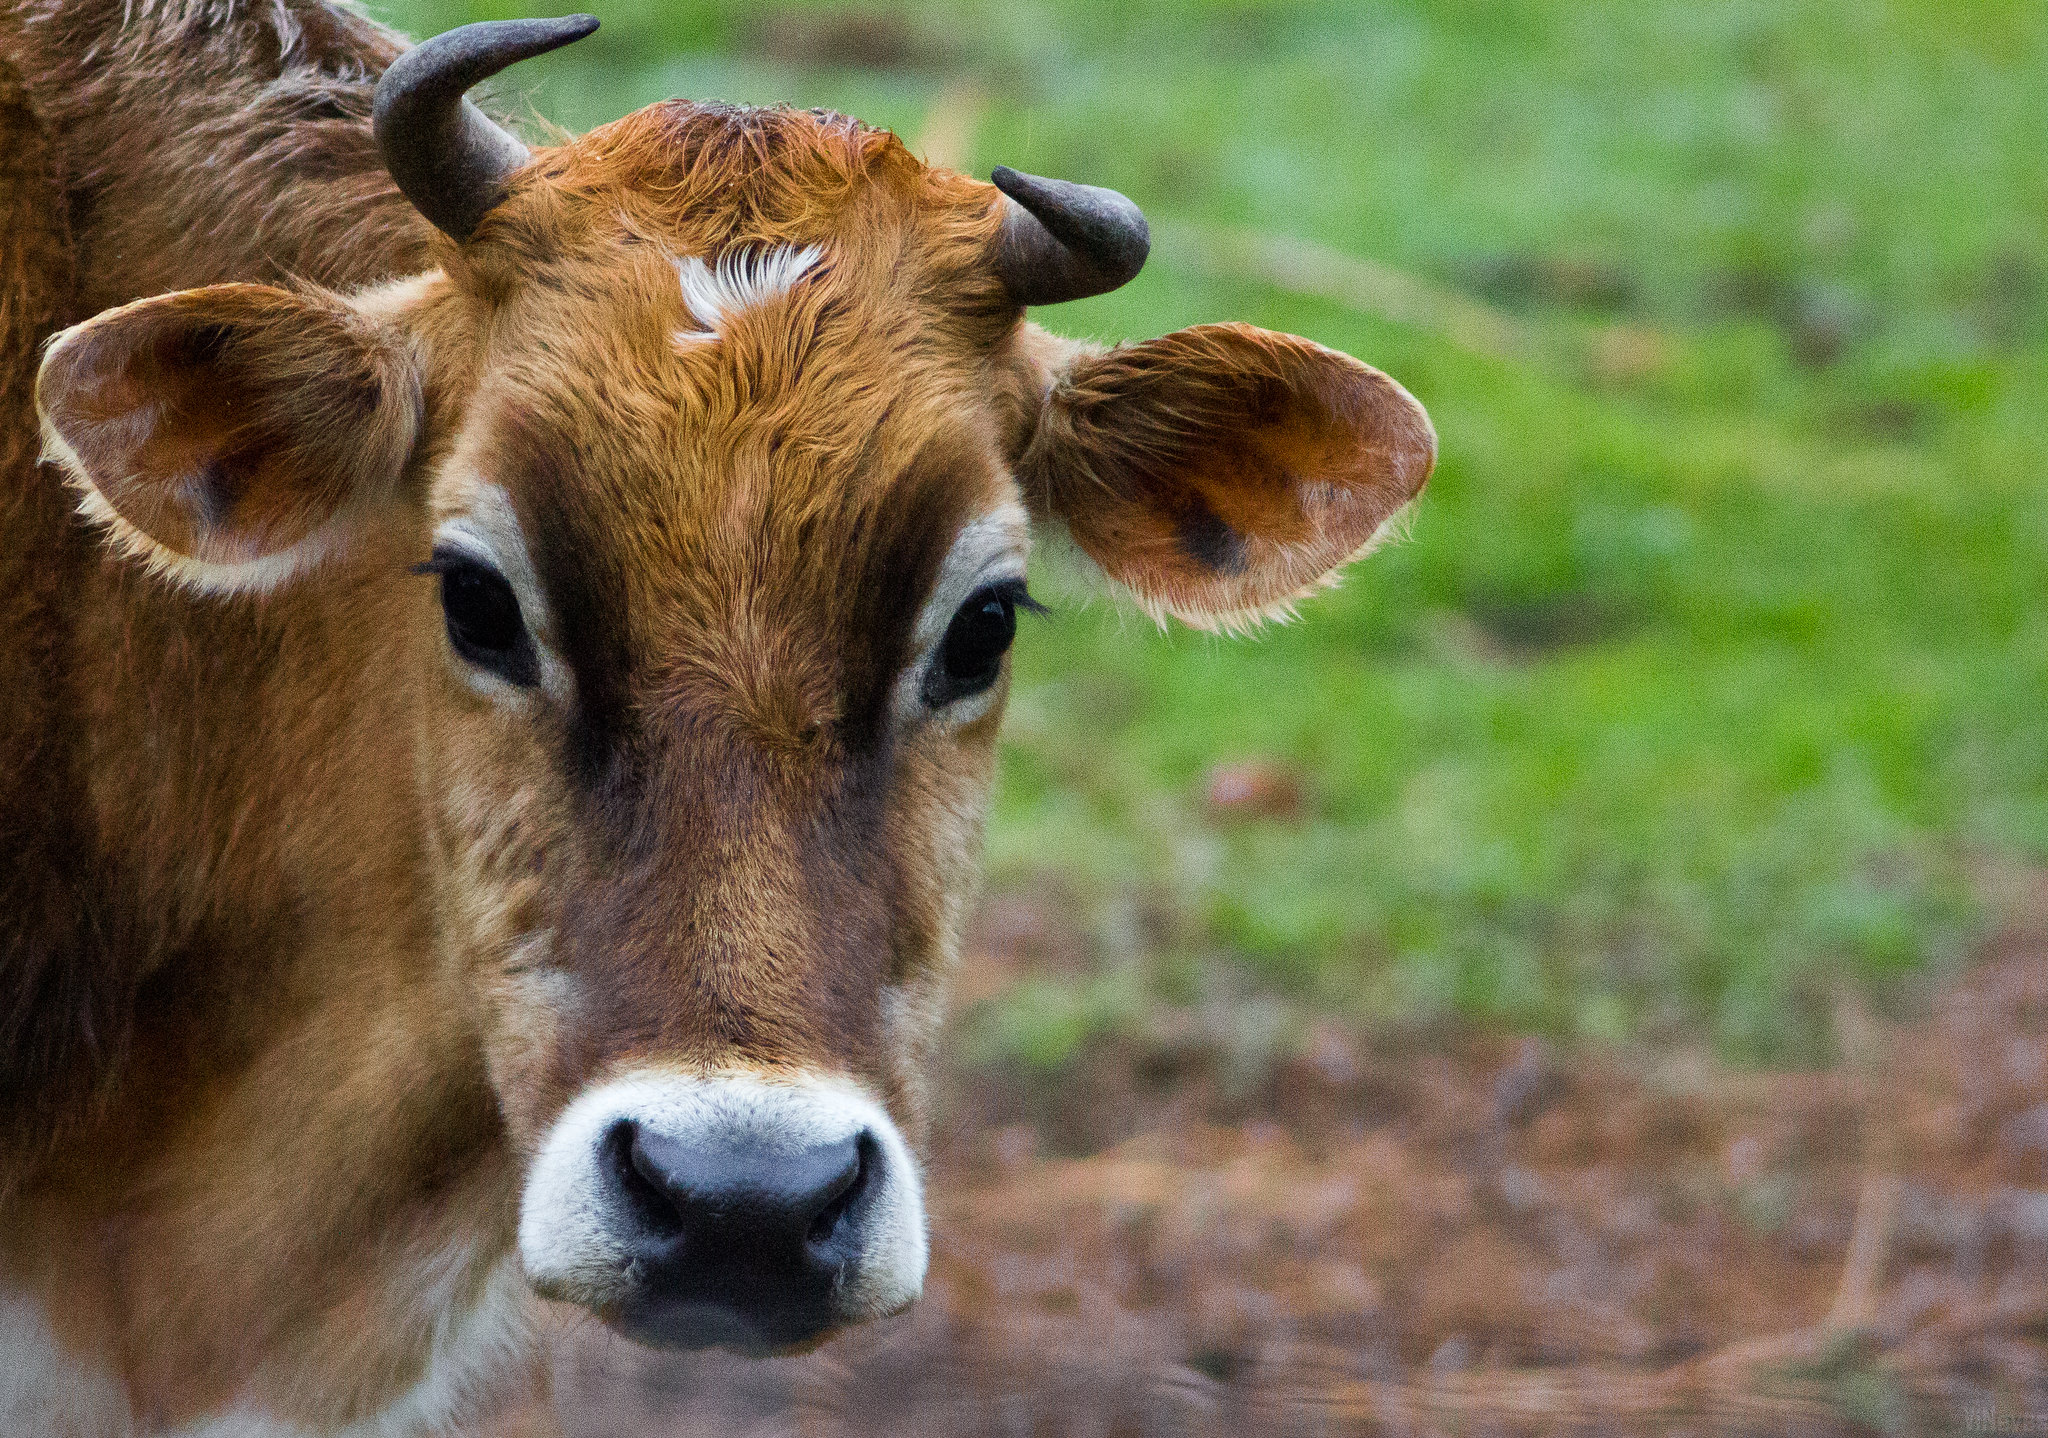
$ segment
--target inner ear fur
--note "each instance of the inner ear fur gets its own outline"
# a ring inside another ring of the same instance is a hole
[[[49,457],[63,464],[88,516],[106,526],[126,551],[186,584],[219,591],[268,588],[345,545],[353,524],[393,495],[419,426],[419,383],[402,338],[332,295],[233,283],[166,295],[111,310],[57,336],[43,360],[36,389]]]
[[[1017,466],[1034,512],[1063,522],[1078,546],[1157,617],[1169,613],[1199,627],[1223,627],[1267,617],[1327,581],[1341,565],[1371,545],[1389,519],[1420,492],[1435,463],[1436,438],[1423,407],[1391,378],[1359,361],[1300,338],[1237,324],[1197,326],[1161,338],[1102,351],[1074,348],[1051,381],[1038,422]]]

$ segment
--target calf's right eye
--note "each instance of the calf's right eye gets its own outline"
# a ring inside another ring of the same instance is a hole
[[[496,569],[474,557],[449,548],[437,548],[431,560],[414,571],[439,575],[442,605],[450,644],[465,661],[519,687],[531,687],[540,682],[538,656],[531,636],[525,626],[518,599],[507,580]]]

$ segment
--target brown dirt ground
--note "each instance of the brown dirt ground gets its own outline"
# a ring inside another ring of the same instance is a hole
[[[2048,1433],[2048,927],[2006,935],[1918,1021],[1895,1027],[1845,1009],[1842,1066],[1822,1073],[1727,1072],[1697,1055],[1556,1054],[1537,1042],[1471,1035],[1360,1044],[1330,1030],[1254,1092],[1231,1099],[1198,1058],[1101,1052],[1052,1093],[981,1074],[954,1075],[951,1124],[933,1157],[934,1259],[926,1298],[913,1312],[798,1358],[751,1362],[718,1355],[649,1355],[587,1323],[565,1325],[555,1345],[556,1408],[570,1436],[981,1435],[998,1438],[1403,1434]]]

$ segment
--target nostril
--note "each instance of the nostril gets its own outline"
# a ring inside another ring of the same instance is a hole
[[[871,1185],[871,1178],[879,1164],[879,1144],[872,1131],[863,1130],[856,1138],[852,1163],[821,1192],[825,1201],[812,1221],[806,1236],[808,1243],[821,1244],[829,1241],[842,1221]]]
[[[626,1199],[643,1231],[655,1237],[666,1238],[679,1234],[683,1227],[682,1217],[666,1190],[660,1171],[655,1167],[641,1144],[639,1126],[630,1119],[621,1119],[608,1130],[602,1142],[605,1164]]]

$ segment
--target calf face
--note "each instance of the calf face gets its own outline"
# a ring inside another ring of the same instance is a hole
[[[894,138],[833,115],[661,104],[531,159],[447,242],[438,272],[355,297],[231,285],[142,301],[69,330],[50,348],[38,389],[51,450],[113,542],[178,585],[227,593],[316,585],[338,557],[410,547],[417,562],[377,581],[403,590],[415,667],[335,682],[415,685],[427,740],[420,773],[442,947],[471,974],[480,1049],[526,1173],[518,1245],[532,1283],[653,1342],[779,1350],[911,1302],[923,1281],[922,1074],[970,895],[1033,526],[1054,525],[1146,609],[1211,627],[1259,618],[1322,583],[1422,487],[1435,449],[1422,409],[1384,375],[1302,339],[1216,325],[1109,351],[1058,341],[1023,321],[1014,274],[1016,204],[989,186],[917,163]]]

